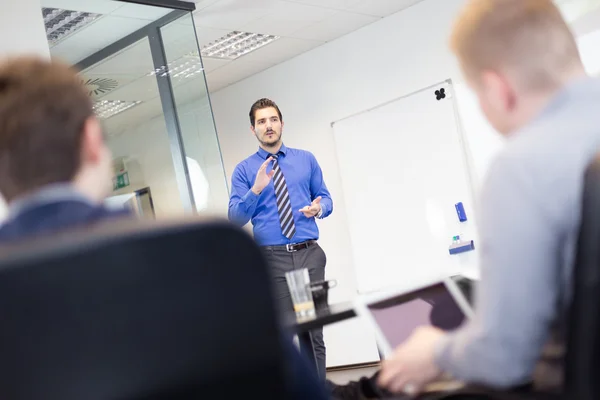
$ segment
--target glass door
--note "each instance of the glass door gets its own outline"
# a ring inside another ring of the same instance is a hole
[[[174,105],[178,119],[185,159],[194,205],[197,211],[209,211],[213,213],[226,214],[229,198],[228,187],[215,125],[202,61],[196,34],[190,35],[189,32],[196,32],[192,15],[188,14],[160,29],[160,34],[164,47],[167,68],[162,73],[169,77],[173,94]]]
[[[227,215],[228,189],[206,84],[193,18],[192,12],[109,0],[87,0],[83,2],[68,0],[41,0],[52,57],[75,64],[80,70],[82,79],[94,101],[96,113],[104,125],[108,144],[114,155],[113,202],[146,189],[152,194],[153,213],[157,218],[182,215],[203,211]]]

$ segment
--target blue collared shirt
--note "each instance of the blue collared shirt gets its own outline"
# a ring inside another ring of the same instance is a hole
[[[279,154],[278,162],[285,178],[293,212],[296,229],[296,235],[290,240],[284,236],[281,229],[274,188],[272,182],[258,195],[251,191],[259,168],[271,154],[261,148],[257,152],[238,164],[233,173],[231,195],[228,214],[231,221],[241,226],[251,221],[253,226],[254,238],[259,245],[280,245],[292,243],[296,243],[319,238],[319,232],[315,218],[307,218],[299,210],[304,207],[310,205],[313,200],[321,196],[320,204],[322,209],[321,219],[327,217],[333,211],[333,203],[329,192],[325,184],[320,166],[312,153],[303,150],[288,148],[282,145]],[[272,162],[267,169],[267,173],[272,170]]]

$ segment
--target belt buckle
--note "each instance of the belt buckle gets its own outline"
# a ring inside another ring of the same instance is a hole
[[[297,250],[293,248],[294,244],[286,244],[286,251],[291,253],[292,252],[296,252]]]

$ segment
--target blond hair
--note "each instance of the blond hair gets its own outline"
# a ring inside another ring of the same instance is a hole
[[[576,42],[574,37],[558,9],[551,0],[469,0],[456,21],[451,37],[451,49],[456,55],[467,76],[473,76],[484,70],[500,70],[511,75],[524,88],[531,90],[543,90],[559,86],[565,73],[582,66]]]

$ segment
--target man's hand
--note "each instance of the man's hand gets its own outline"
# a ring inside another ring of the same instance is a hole
[[[275,172],[273,171],[266,173],[267,166],[273,161],[273,157],[269,157],[261,166],[258,171],[255,180],[255,182],[251,190],[257,195],[261,193],[264,189],[270,182]]]
[[[383,362],[381,371],[379,377],[379,385],[391,392],[397,393],[404,392],[409,395],[415,395],[421,392],[425,385],[439,378],[442,372],[436,364],[434,359],[435,347],[437,342],[444,336],[444,332],[434,327],[427,326],[418,328],[415,331],[404,343],[397,347],[392,356]]]
[[[313,200],[310,206],[306,206],[303,208],[299,210],[299,211],[303,213],[305,217],[310,218],[316,216],[321,210],[320,200],[321,202],[322,197],[320,196]]]

